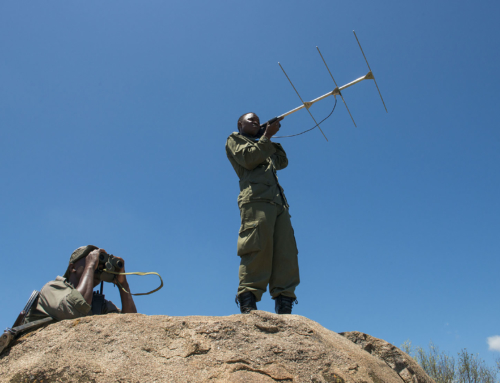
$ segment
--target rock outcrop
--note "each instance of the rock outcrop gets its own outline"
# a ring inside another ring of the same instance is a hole
[[[357,331],[351,332],[344,332],[340,334],[359,346],[364,350],[382,360],[387,364],[395,371],[396,371],[405,383],[434,383],[434,381],[427,375],[413,358],[395,346],[385,341]]]
[[[343,382],[384,383],[428,383],[433,382],[417,364],[407,363],[402,369],[402,360],[409,357],[401,351],[380,340],[364,334],[357,337],[351,333],[337,334],[306,318],[295,315],[278,315],[260,311],[255,311],[248,315],[234,315],[226,317],[185,317],[151,316],[136,314],[96,316],[58,322],[23,336],[0,355],[0,381],[13,383],[36,382],[132,382],[136,383],[163,382],[238,382],[242,383],[293,382],[339,383]]]

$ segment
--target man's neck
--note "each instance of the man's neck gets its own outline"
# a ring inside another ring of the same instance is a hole
[[[242,135],[244,137],[249,139],[253,141],[258,141],[259,139],[258,137],[250,135],[245,133],[239,132],[238,134]]]
[[[67,282],[73,285],[73,287],[78,286],[79,282],[79,278],[77,278],[77,276],[73,274],[69,274],[71,275],[67,278]]]

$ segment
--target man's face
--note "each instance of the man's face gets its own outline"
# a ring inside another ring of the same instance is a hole
[[[253,113],[247,113],[241,120],[238,124],[240,132],[241,133],[251,136],[255,136],[258,132],[260,128],[260,121],[258,116]]]

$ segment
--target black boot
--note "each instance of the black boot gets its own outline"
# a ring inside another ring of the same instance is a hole
[[[294,298],[282,295],[279,295],[279,296],[275,298],[275,312],[278,314],[291,314],[292,312],[293,303],[298,304],[298,301]]]
[[[240,310],[242,314],[247,314],[254,310],[257,310],[256,299],[256,298],[252,292],[246,292],[241,294],[237,295],[236,300],[237,305],[239,304]]]

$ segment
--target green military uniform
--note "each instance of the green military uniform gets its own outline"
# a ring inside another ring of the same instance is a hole
[[[49,282],[41,289],[36,305],[30,311],[25,321],[27,323],[40,319],[51,317],[57,320],[73,319],[89,315],[92,315],[91,307],[80,293],[66,278],[58,276],[55,280]],[[111,302],[105,299],[101,313],[103,314],[112,313],[120,313],[119,309]]]
[[[288,165],[288,160],[285,152],[280,144],[271,142],[267,137],[263,136],[257,141],[238,133],[232,133],[228,138],[226,144],[226,154],[239,178],[240,192],[238,199],[238,205],[240,209],[241,223],[237,245],[237,254],[241,257],[238,293],[252,292],[259,302],[269,283],[270,294],[274,298],[280,295],[295,298],[294,288],[300,283],[298,261],[298,252],[288,210],[289,206],[286,200],[283,189],[279,184],[276,171],[283,169]]]

